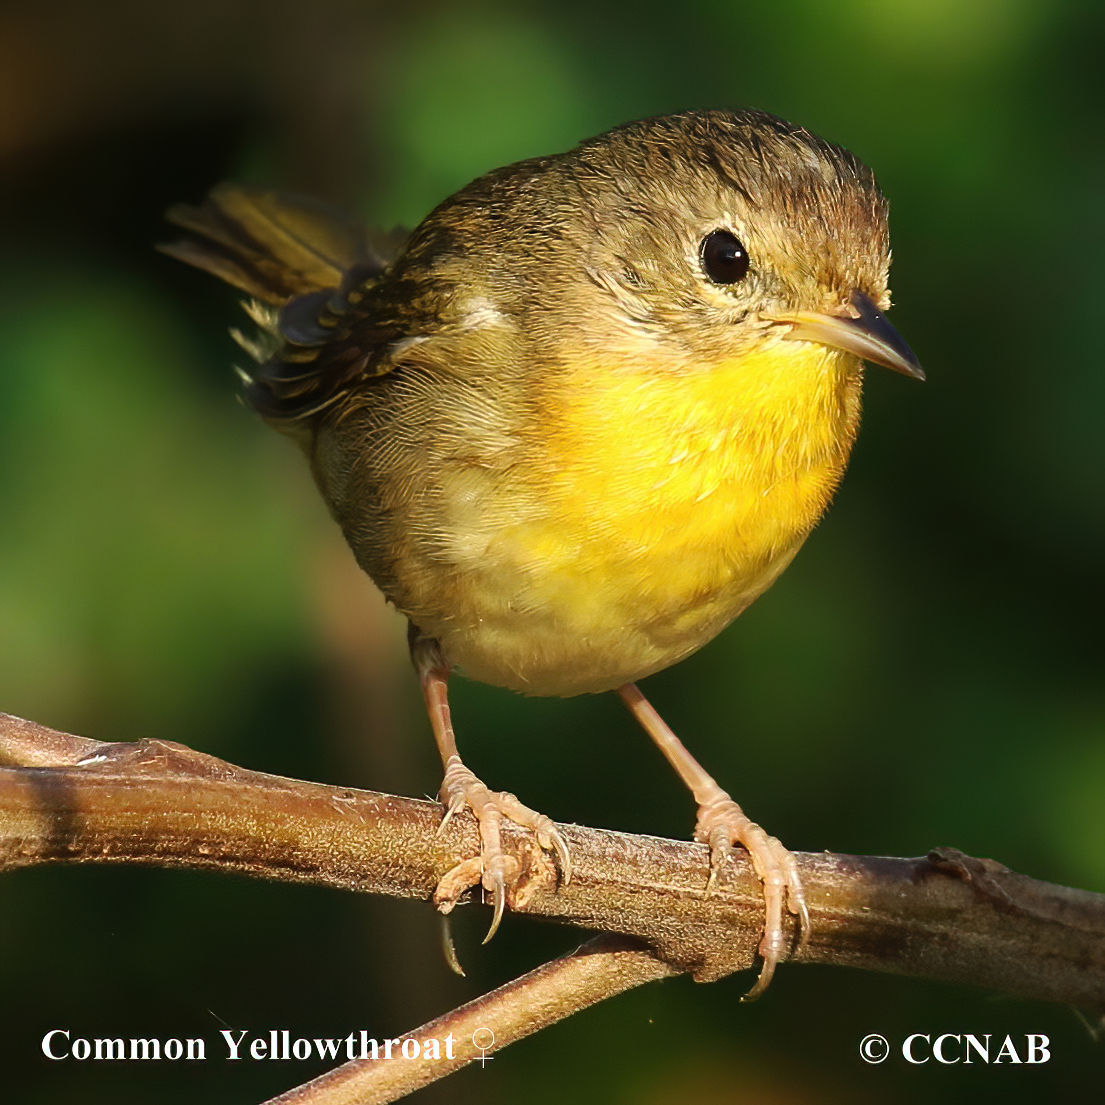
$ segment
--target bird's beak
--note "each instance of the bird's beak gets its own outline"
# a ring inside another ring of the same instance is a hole
[[[791,328],[785,336],[788,340],[811,341],[846,351],[870,362],[890,368],[905,375],[924,381],[925,375],[915,355],[897,331],[886,319],[867,295],[855,289],[851,294],[850,302],[858,317],[854,317],[808,312],[763,316],[771,321],[789,324]]]

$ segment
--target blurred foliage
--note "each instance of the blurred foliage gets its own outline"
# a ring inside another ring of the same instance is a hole
[[[353,570],[295,452],[234,403],[234,295],[153,252],[163,209],[230,175],[316,192],[386,223],[414,224],[436,202],[486,168],[561,148],[630,118],[693,107],[759,105],[852,148],[874,167],[892,202],[895,320],[930,372],[924,387],[872,370],[863,432],[838,503],[779,585],[708,649],[648,683],[658,708],[752,815],[796,848],[911,855],[948,843],[1039,877],[1105,891],[1105,722],[1100,681],[1102,522],[1101,220],[1103,7],[1074,0],[749,0],[363,3],[226,0],[9,3],[0,8],[0,577],[0,709],[103,739],[166,736],[259,769],[420,793],[436,789],[438,773],[396,620]],[[51,1026],[86,1035],[217,1035],[219,1028],[291,1028],[296,1035],[397,1034],[578,942],[578,933],[514,918],[488,948],[478,948],[482,910],[458,920],[466,981],[446,973],[429,906],[175,872],[56,868],[9,876],[0,905],[5,1005],[2,1058],[11,1101],[256,1101],[318,1072],[308,1064],[49,1064],[38,1043]],[[1070,1011],[904,980],[793,967],[754,1008],[736,1005],[747,978],[698,988],[683,979],[618,998],[421,1094],[418,1101],[743,1102],[1073,1100],[1100,1086],[1101,1053]],[[458,681],[454,709],[471,766],[555,818],[678,836],[690,831],[689,800],[611,697],[538,702]],[[871,1032],[1049,1033],[1053,1058],[1046,1067],[864,1067],[857,1042]]]

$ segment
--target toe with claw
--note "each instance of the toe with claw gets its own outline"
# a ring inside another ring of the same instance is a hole
[[[783,906],[798,919],[798,948],[803,948],[809,939],[810,923],[808,909],[794,856],[782,843],[748,818],[734,801],[719,788],[716,795],[700,806],[694,838],[710,847],[710,873],[706,886],[707,896],[715,889],[718,878],[735,845],[741,845],[748,853],[756,873],[762,883],[765,907],[765,924],[758,950],[762,963],[761,972],[753,987],[741,1000],[748,1002],[757,999],[769,985],[776,966],[788,953],[782,918]]]
[[[521,871],[518,860],[502,851],[501,826],[504,818],[530,831],[543,851],[555,853],[564,886],[569,883],[571,875],[570,858],[565,841],[550,819],[524,805],[511,793],[490,791],[461,761],[458,755],[448,759],[440,796],[446,808],[442,828],[463,808],[468,807],[476,817],[480,833],[480,855],[462,861],[443,876],[435,890],[434,902],[443,913],[450,913],[465,890],[480,883],[490,895],[493,908],[492,922],[483,943],[490,940],[498,929],[506,904],[507,889],[515,884]]]

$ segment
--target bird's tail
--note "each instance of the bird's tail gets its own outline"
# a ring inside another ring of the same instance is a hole
[[[232,328],[231,336],[258,364],[249,371],[239,368],[247,404],[282,431],[306,443],[304,426],[310,417],[340,401],[348,370],[347,357],[336,372],[322,352],[350,307],[395,258],[407,238],[406,232],[398,229],[387,234],[370,231],[357,220],[312,199],[230,183],[218,184],[200,206],[176,205],[166,213],[167,219],[188,233],[180,242],[158,246],[162,252],[210,273],[250,295],[243,307],[259,329],[254,337]]]
[[[267,304],[281,306],[292,297],[339,286],[353,268],[363,280],[381,272],[398,252],[403,235],[372,235],[358,220],[309,198],[227,182],[216,186],[200,206],[175,205],[165,214],[168,220],[189,233],[183,240],[157,247],[164,253],[206,271]]]

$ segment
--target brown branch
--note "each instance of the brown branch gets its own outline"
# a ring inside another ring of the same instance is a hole
[[[48,862],[121,862],[229,870],[262,877],[425,899],[458,855],[475,854],[478,834],[470,818],[459,818],[440,833],[440,807],[434,803],[280,778],[245,770],[170,742],[99,743],[0,715],[0,765],[0,810],[0,870]],[[980,986],[1105,1012],[1105,896],[1043,883],[1009,871],[998,864],[942,848],[919,860],[800,853],[798,859],[812,915],[812,938],[795,961],[849,966]],[[624,938],[552,963],[412,1034],[420,1038],[450,1031],[469,1040],[454,1066],[477,1059],[469,1026],[493,1028],[497,1049],[586,1005],[651,978],[683,970],[705,981],[751,966],[762,919],[762,891],[747,862],[733,862],[712,897],[705,899],[706,849],[700,845],[563,825],[574,861],[571,886],[559,887],[548,859],[520,831],[503,834],[523,871],[509,901],[513,910],[555,918]],[[343,1068],[279,1100],[313,1105],[391,1100],[423,1083],[413,1079],[448,1074],[449,1064],[395,1063],[364,1069]]]
[[[679,972],[636,943],[619,936],[602,936],[559,958],[393,1041],[395,1058],[390,1060],[357,1059],[272,1100],[265,1105],[384,1105],[473,1062],[479,1062],[496,1051],[589,1006],[642,984]],[[427,1040],[449,1041],[448,1054],[433,1063],[407,1061],[399,1057],[399,1041],[415,1039],[422,1048]]]

